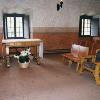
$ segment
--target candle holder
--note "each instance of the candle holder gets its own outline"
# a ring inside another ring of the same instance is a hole
[[[60,3],[57,3],[57,11],[58,11],[62,8],[63,4],[63,1],[61,0]]]

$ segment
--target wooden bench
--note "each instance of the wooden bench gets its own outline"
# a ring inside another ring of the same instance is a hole
[[[88,56],[89,48],[87,47],[75,44],[72,44],[71,51],[71,53],[69,53],[63,54],[64,61],[66,61],[66,59],[69,63],[70,66],[72,63],[72,62],[76,62],[77,64],[76,71],[78,71],[80,67],[80,65],[81,67],[84,61],[84,57],[87,57]]]

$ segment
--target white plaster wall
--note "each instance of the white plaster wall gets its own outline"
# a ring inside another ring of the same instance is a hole
[[[23,13],[28,14],[30,15],[31,23],[31,27],[78,27],[79,23],[79,16],[82,14],[89,14],[91,15],[96,14],[100,14],[100,0],[63,0],[64,4],[63,5],[63,9],[62,7],[61,11],[57,11],[57,10],[56,6],[59,1],[60,0],[0,0],[0,26],[2,26],[2,17],[3,13]]]

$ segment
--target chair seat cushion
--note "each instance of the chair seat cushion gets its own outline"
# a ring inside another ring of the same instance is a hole
[[[73,58],[73,55],[70,53],[66,54],[63,55],[63,56],[68,59]]]
[[[85,67],[91,68],[91,69],[95,70],[95,66],[97,65],[91,62],[86,62],[84,63]]]
[[[73,57],[72,60],[75,62],[80,62],[81,60],[81,59],[77,57]]]
[[[67,54],[62,55],[66,58],[75,62],[79,62],[80,60],[80,58],[79,57],[75,57],[70,53],[68,54]]]

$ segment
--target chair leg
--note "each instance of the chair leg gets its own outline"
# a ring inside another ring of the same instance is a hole
[[[79,74],[82,74],[84,69],[84,65],[82,64],[80,65]]]
[[[80,65],[80,63],[77,63],[76,72],[78,72]]]
[[[67,61],[69,62],[68,66],[71,66],[72,62],[71,60]]]
[[[71,66],[72,63],[73,62],[65,57],[63,57],[63,62],[66,63],[68,62],[68,66]]]
[[[96,82],[97,85],[100,85],[100,78],[99,74],[100,70],[100,66],[96,65],[96,66],[95,70],[94,75]]]
[[[63,55],[63,62],[66,63],[66,59]]]

